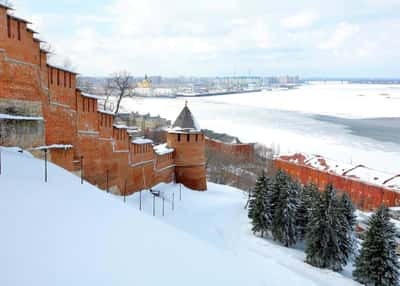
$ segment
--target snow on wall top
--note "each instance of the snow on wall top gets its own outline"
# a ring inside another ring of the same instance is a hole
[[[0,119],[18,120],[27,120],[38,121],[42,121],[44,120],[43,117],[36,117],[22,116],[6,114],[1,114],[0,112]]]
[[[81,95],[88,98],[96,99],[98,100],[103,98],[100,96],[87,93],[82,92]]]
[[[143,138],[137,138],[133,140],[132,143],[135,144],[152,144],[153,142],[152,140]]]
[[[169,148],[167,145],[167,143],[163,143],[165,144],[159,144],[161,145],[154,146],[154,151],[159,155],[164,155],[169,154],[174,152],[174,149],[173,148]]]
[[[53,144],[51,145],[45,146],[41,146],[30,149],[28,150],[40,150],[57,149],[69,149],[73,148],[73,145],[69,144]]]
[[[385,184],[387,187],[395,189],[400,190],[400,174],[390,180],[388,180]]]
[[[376,185],[400,191],[400,175],[398,176],[369,168],[362,165],[354,165],[337,161],[317,155],[313,155],[304,153],[294,153],[296,154],[291,154],[279,156],[278,159],[292,163],[306,166],[325,172],[360,180],[370,184]]]
[[[115,114],[113,112],[105,110],[99,109],[98,108],[98,112],[105,114],[114,116]]]

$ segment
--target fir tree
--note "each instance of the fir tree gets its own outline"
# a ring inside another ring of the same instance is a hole
[[[306,185],[305,185],[303,189],[304,199],[307,209],[311,209],[314,207],[315,203],[320,196],[321,194],[318,189],[318,188],[315,184],[311,183]]]
[[[273,205],[272,226],[272,231],[273,237],[287,247],[296,243],[297,239],[297,229],[296,225],[297,221],[298,195],[300,185],[292,181],[288,175],[282,172],[278,172],[272,189],[274,201]]]
[[[299,198],[299,204],[297,217],[298,239],[300,240],[304,240],[306,236],[307,230],[308,225],[310,220],[312,210],[313,210],[321,195],[316,185],[311,183],[306,185],[300,189]]]
[[[271,222],[270,216],[267,214],[269,213],[268,206],[266,198],[267,189],[269,184],[269,179],[263,173],[257,180],[256,185],[254,190],[250,196],[248,216],[251,220],[253,233],[261,233],[261,237],[263,237],[265,232],[268,230]]]
[[[343,221],[340,225],[345,228],[345,233],[346,237],[341,237],[345,243],[342,244],[341,249],[343,253],[347,260],[353,254],[355,247],[355,238],[354,231],[356,224],[356,220],[355,209],[349,197],[346,193],[343,193],[340,199],[340,203],[341,217]]]
[[[281,221],[279,215],[279,207],[280,199],[282,198],[281,194],[282,190],[287,190],[290,177],[282,170],[278,170],[273,179],[271,189],[268,195],[268,201],[270,202],[271,214],[271,232],[275,241],[279,235],[278,234],[281,228]]]
[[[363,284],[370,285],[385,285],[389,286],[394,285],[398,285],[399,281],[399,264],[396,252],[396,242],[395,240],[397,235],[395,227],[390,221],[388,210],[386,207],[382,206],[370,219],[368,223],[368,228],[362,246],[360,253],[355,262],[355,269],[353,273],[355,280]]]
[[[349,229],[348,224],[341,209],[339,201],[336,196],[336,193],[331,184],[329,184],[311,212],[311,216],[306,237],[306,261],[311,265],[322,268],[328,268],[337,271],[341,271],[343,267],[347,262],[351,247],[351,243],[348,239],[349,235]]]
[[[340,204],[344,215],[349,225],[353,230],[357,222],[356,221],[355,208],[352,202],[347,193],[343,193],[340,200]]]
[[[296,227],[297,225],[297,239],[301,241],[305,239],[305,237],[307,230],[307,225],[308,225],[311,208],[310,206],[309,208],[308,195],[306,189],[299,186],[300,191],[299,192],[299,196],[297,212]]]

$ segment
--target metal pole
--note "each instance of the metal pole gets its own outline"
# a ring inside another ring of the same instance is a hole
[[[80,160],[81,158],[81,184],[83,184],[84,171],[83,168],[83,158],[85,157],[81,156]]]
[[[172,195],[172,210],[174,210],[174,192]]]
[[[139,204],[140,202],[139,207],[140,212],[142,209],[142,191],[140,191],[140,200]]]
[[[106,191],[108,194],[109,190],[109,171],[107,168],[106,173]]]
[[[45,156],[45,181],[47,184],[47,149],[44,150]]]
[[[165,199],[166,198],[162,197],[162,216],[164,216],[164,205]]]
[[[155,216],[155,195],[153,195],[153,216]]]
[[[1,152],[1,147],[0,149],[0,176],[2,173],[2,165]]]
[[[181,195],[181,188],[182,184],[180,183],[179,197],[180,202],[182,198]]]
[[[125,186],[124,191],[124,202],[126,202],[126,192],[127,184],[127,180],[125,180],[125,184],[124,188]]]

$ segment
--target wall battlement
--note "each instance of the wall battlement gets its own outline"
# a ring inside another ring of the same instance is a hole
[[[26,149],[42,146],[72,145],[72,148],[49,148],[48,156],[52,162],[76,174],[82,174],[86,180],[102,189],[121,195],[135,192],[145,188],[149,188],[161,182],[171,182],[180,177],[177,181],[195,189],[206,190],[205,166],[200,163],[204,161],[204,135],[200,132],[196,135],[191,134],[187,136],[195,136],[192,141],[183,148],[179,145],[176,150],[172,145],[154,147],[151,141],[142,139],[133,140],[128,131],[128,127],[116,125],[112,114],[98,109],[98,98],[81,92],[76,85],[76,73],[48,64],[47,59],[47,52],[40,48],[40,40],[35,37],[36,32],[28,27],[29,22],[9,14],[7,7],[0,5],[0,116],[0,144],[6,146],[19,146]],[[187,164],[197,166],[189,171],[177,171],[176,158],[179,158],[178,165]],[[43,120],[26,120],[26,117],[39,117]],[[194,141],[196,137],[202,136],[202,141]],[[12,119],[5,117],[13,115]]]
[[[382,204],[391,207],[400,206],[400,176],[381,172],[367,168],[361,165],[354,166],[325,158],[321,156],[298,153],[285,156],[280,156],[274,160],[275,167],[284,171],[300,181],[303,184],[314,183],[322,192],[328,183],[332,183],[339,191],[346,192],[358,208],[368,210],[376,209]]]

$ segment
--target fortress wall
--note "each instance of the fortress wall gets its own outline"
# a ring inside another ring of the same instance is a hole
[[[303,184],[314,183],[322,192],[328,183],[332,183],[335,188],[340,192],[346,192],[357,207],[364,210],[372,210],[378,208],[382,203],[387,206],[391,207],[400,205],[400,193],[388,188],[370,184],[366,182],[361,181],[356,178],[341,176],[327,172],[322,171],[306,166],[278,159],[277,158],[274,162],[276,169],[280,169],[297,179]]]
[[[106,112],[98,111],[97,97],[83,94],[76,87],[76,73],[48,64],[46,51],[40,49],[40,41],[34,38],[34,32],[27,27],[28,22],[9,15],[4,7],[0,7],[0,114],[20,116],[40,117],[34,120],[0,119],[0,144],[7,146],[20,146],[25,149],[47,145],[72,145],[72,148],[50,149],[47,157],[54,163],[78,175],[82,175],[89,182],[119,195],[130,194],[145,188],[149,188],[160,182],[172,182],[175,177],[175,159],[177,154],[181,165],[194,165],[193,169],[178,172],[179,180],[197,189],[206,189],[204,162],[204,138],[202,134],[189,135],[190,142],[179,144],[177,153],[159,156],[154,152],[152,144],[132,144],[126,129],[114,126],[114,116]],[[195,141],[195,135],[199,141]]]
[[[254,144],[251,143],[247,144],[232,144],[226,143],[208,138],[206,138],[206,147],[218,151],[237,156],[241,156],[245,158],[252,158],[254,154]]]

